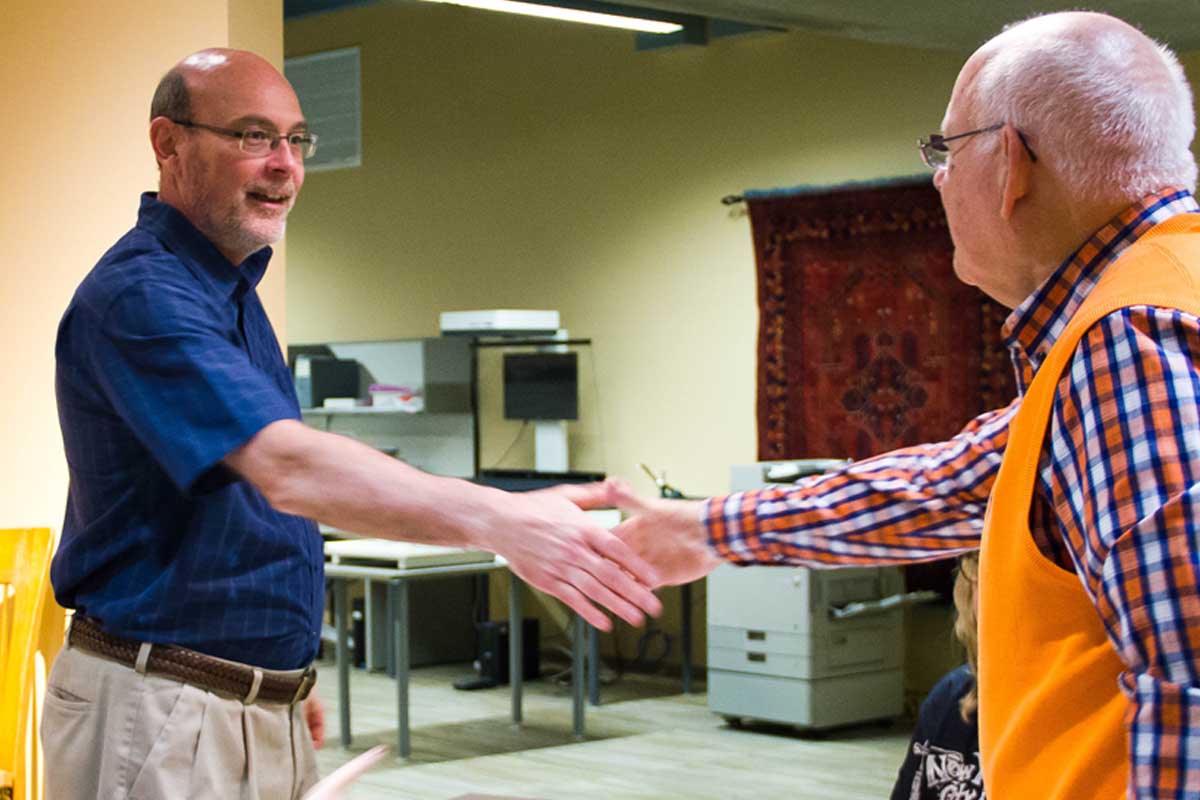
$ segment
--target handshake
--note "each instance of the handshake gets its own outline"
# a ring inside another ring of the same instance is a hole
[[[624,481],[610,479],[599,483],[560,486],[519,494],[504,495],[504,501],[492,506],[497,515],[481,533],[482,544],[506,558],[515,574],[539,590],[555,596],[600,630],[611,630],[611,622],[596,606],[602,606],[632,625],[642,625],[645,613],[658,617],[662,605],[652,591],[659,586],[685,583],[704,576],[723,561],[709,548],[706,527],[702,518],[705,501],[639,498]],[[628,518],[610,531],[596,524],[583,510],[618,507]]]

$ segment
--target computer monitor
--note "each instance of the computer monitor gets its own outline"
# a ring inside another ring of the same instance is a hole
[[[578,373],[576,352],[562,353],[505,353],[503,361],[504,413],[505,419],[522,420],[578,420]]]

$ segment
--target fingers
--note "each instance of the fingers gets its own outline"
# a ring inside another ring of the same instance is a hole
[[[630,624],[636,626],[644,624],[644,611],[655,616],[661,615],[661,603],[648,586],[639,583],[614,562],[605,558],[594,558],[572,572],[573,584],[588,597],[599,603]]]
[[[630,547],[622,537],[622,531],[628,529],[631,523],[636,524],[637,520],[630,520],[599,536],[593,537],[589,542],[592,548],[611,563],[618,566],[633,578],[623,575],[623,594],[649,613],[657,617],[661,612],[661,604],[650,590],[663,584],[662,578],[657,569]]]
[[[645,500],[637,495],[627,483],[618,479],[610,479],[603,483],[606,490],[606,499],[608,504],[617,508],[629,515],[644,513],[648,510],[650,504]]]
[[[633,490],[628,483],[618,478],[609,478],[603,481],[581,484],[562,484],[537,491],[531,494],[543,493],[556,495],[568,500],[583,510],[617,507],[632,513],[643,510],[647,505]]]
[[[644,625],[644,612],[658,616],[662,610],[661,603],[651,590],[660,581],[657,571],[630,547],[602,526],[597,525],[580,512],[579,507],[611,506],[610,493],[633,496],[626,485],[611,482],[564,486],[523,495],[521,503],[532,503],[525,511],[534,511],[539,520],[507,528],[502,535],[510,546],[497,548],[523,578],[532,585],[557,597],[597,628],[609,631],[612,622],[595,606],[601,606],[632,625]],[[514,538],[509,534],[522,528],[524,533]]]
[[[645,618],[643,613],[626,599],[620,596],[594,576],[582,570],[577,570],[576,574],[572,576],[572,586],[592,602],[605,608],[631,625],[638,627],[644,624]]]
[[[558,598],[582,618],[594,627],[604,632],[609,632],[612,628],[612,624],[608,617],[599,610],[577,589],[569,583],[559,580],[547,585],[537,587]]]
[[[315,695],[311,695],[306,701],[304,707],[305,718],[315,749],[322,749],[324,742],[324,708],[322,703]]]
[[[651,509],[650,503],[637,496],[626,482],[614,477],[601,482],[560,486],[549,489],[583,509],[618,507],[630,514],[643,514]],[[620,539],[607,532],[599,533],[593,528],[589,533],[589,546],[630,574],[645,587],[655,587],[661,584],[660,577],[651,565]],[[634,591],[632,595],[627,591],[621,592],[656,617],[661,609],[656,597],[647,590],[638,591],[632,582],[621,580],[622,587]]]
[[[583,484],[562,484],[539,491],[554,494],[567,500],[584,510],[613,507],[608,498],[607,482],[602,481]]]
[[[593,602],[607,609],[631,625],[640,626],[645,622],[644,612],[657,616],[662,613],[661,603],[648,586],[640,583],[616,562],[607,558],[602,552],[589,546],[592,542],[584,540],[568,551],[560,553],[556,558],[543,558],[535,567],[520,576],[533,586],[557,597],[596,627],[606,631],[612,627],[605,615],[594,607]],[[606,531],[601,530],[602,539],[614,539],[615,549],[628,549]]]

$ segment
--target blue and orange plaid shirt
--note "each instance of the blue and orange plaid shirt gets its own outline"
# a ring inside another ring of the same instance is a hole
[[[1173,309],[1137,306],[1110,313],[1086,334],[1059,383],[1039,469],[1039,479],[1031,514],[1031,529],[1043,555],[1079,577],[1126,668],[1120,682],[1130,702],[1131,796],[1194,796],[1200,789],[1200,457],[1200,319]],[[789,487],[771,487],[709,500],[704,513],[712,546],[727,560],[745,565],[766,563],[815,566],[900,564],[938,559],[979,547],[986,505],[1007,441],[1008,426],[1021,397],[1007,407],[981,414],[949,441],[899,449]],[[1022,394],[1058,337],[1108,265],[1151,227],[1177,214],[1200,210],[1190,192],[1173,188],[1142,199],[1105,224],[1008,317],[1004,330]]]

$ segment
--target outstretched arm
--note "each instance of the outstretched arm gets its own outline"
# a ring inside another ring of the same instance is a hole
[[[1009,406],[980,415],[951,440],[896,450],[787,487],[776,486],[702,501],[659,501],[634,499],[626,489],[612,489],[613,501],[632,516],[614,531],[655,566],[667,583],[680,583],[696,579],[722,563],[827,566],[899,564],[943,558],[978,547],[987,500],[1007,441],[1008,424],[1018,405],[1015,399]]]
[[[531,585],[560,599],[596,627],[606,631],[612,626],[593,600],[634,625],[643,623],[643,611],[657,616],[662,607],[649,588],[659,580],[653,568],[608,530],[596,524],[580,509],[605,502],[602,487],[566,487],[514,495],[461,480],[429,475],[351,439],[310,429],[296,420],[280,420],[267,425],[246,444],[225,458],[226,465],[251,482],[279,511],[312,518],[342,529],[376,537],[489,550],[505,557],[516,574]]]

